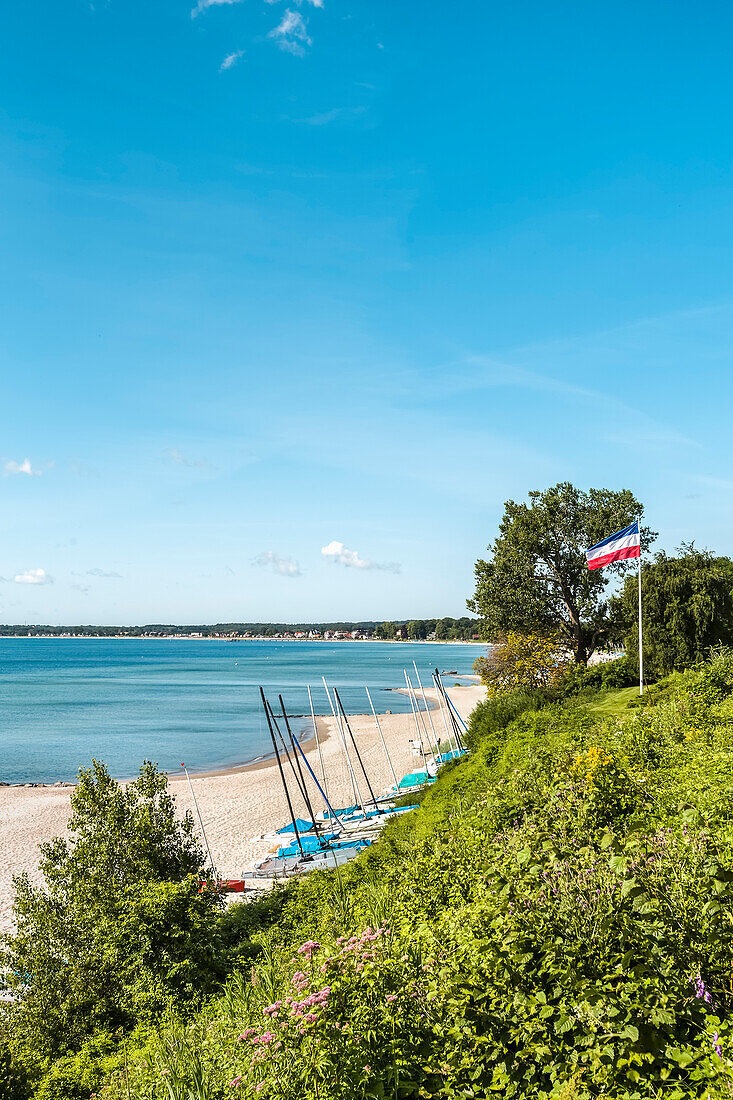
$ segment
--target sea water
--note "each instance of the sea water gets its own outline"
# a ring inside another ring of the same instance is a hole
[[[261,684],[276,711],[280,692],[298,733],[312,728],[306,685],[311,684],[315,714],[331,714],[320,677],[337,687],[346,713],[366,713],[369,709],[365,686],[369,686],[376,711],[406,712],[411,708],[408,698],[395,690],[404,685],[404,668],[415,678],[412,663],[415,659],[425,687],[431,685],[432,669],[469,673],[474,660],[485,650],[475,645],[308,641],[251,641],[146,639],[0,638],[0,781],[12,783],[70,781],[95,758],[103,761],[114,776],[133,777],[144,759],[154,760],[165,772],[179,771],[181,761],[194,771],[213,770],[251,761],[272,751],[259,695]]]

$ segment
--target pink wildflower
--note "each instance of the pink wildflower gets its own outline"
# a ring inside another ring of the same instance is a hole
[[[242,1077],[241,1075],[234,1078],[230,1083],[230,1087],[237,1088],[241,1085]]]

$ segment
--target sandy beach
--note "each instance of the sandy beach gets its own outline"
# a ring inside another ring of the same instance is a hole
[[[258,838],[285,823],[289,817],[275,761],[267,760],[219,774],[192,776],[192,782],[212,853],[221,877],[239,878],[274,845]],[[37,843],[65,833],[70,810],[71,787],[0,787],[0,931],[12,928],[12,876],[27,871],[34,882],[39,882]],[[332,717],[318,718],[318,729],[328,784],[329,798],[337,805],[352,802],[351,787]],[[393,782],[372,715],[348,717],[374,791],[381,792]],[[413,756],[410,741],[416,737],[415,722],[410,714],[380,714],[380,723],[398,780],[405,773],[421,766],[421,758]],[[484,688],[464,676],[458,688],[446,676],[446,686],[459,713],[466,718],[484,695]],[[194,808],[184,777],[172,777],[171,786],[181,813]],[[305,752],[314,771],[320,775],[315,740],[310,741]],[[438,736],[445,736],[439,709],[431,712]],[[295,813],[307,817],[302,798],[294,799]],[[426,696],[434,702],[436,693],[426,690]]]

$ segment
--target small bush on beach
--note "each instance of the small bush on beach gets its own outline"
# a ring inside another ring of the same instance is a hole
[[[15,934],[3,938],[1,959],[10,1000],[4,1014],[11,1036],[46,1058],[77,1050],[96,1033],[152,1022],[169,1008],[182,1009],[214,991],[225,976],[218,926],[218,898],[209,891],[202,891],[196,871],[204,864],[190,818],[177,819],[165,777],[147,762],[136,781],[124,788],[115,782],[98,762],[81,774],[72,796],[70,835],[41,845],[41,868],[46,885],[36,888],[25,874],[15,880]]]

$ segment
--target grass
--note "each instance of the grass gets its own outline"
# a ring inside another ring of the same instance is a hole
[[[610,691],[591,702],[585,704],[585,708],[600,717],[611,717],[626,712],[630,702],[639,696],[639,690],[637,686]]]

